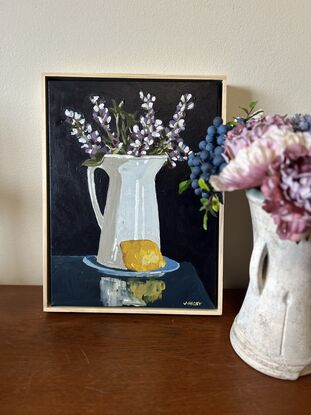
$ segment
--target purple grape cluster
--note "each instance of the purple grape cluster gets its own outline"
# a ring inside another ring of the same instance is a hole
[[[223,157],[224,149],[225,137],[227,133],[232,127],[224,124],[221,117],[218,116],[213,119],[213,124],[208,127],[206,136],[199,144],[200,151],[196,153],[191,153],[188,158],[188,164],[191,169],[191,176],[190,174],[191,185],[194,190],[195,194],[205,199],[209,199],[210,195],[207,191],[202,189],[199,185],[199,179],[203,178],[206,183],[208,183],[210,176],[217,174],[226,166],[226,162]]]

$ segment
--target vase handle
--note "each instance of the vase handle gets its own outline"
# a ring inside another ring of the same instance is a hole
[[[99,227],[102,229],[102,222],[103,216],[100,209],[96,193],[95,182],[94,178],[95,170],[99,167],[88,167],[87,170],[87,174],[88,188],[92,205],[96,218]]]
[[[262,238],[258,238],[255,243],[252,254],[250,264],[250,279],[253,283],[260,294],[261,294],[265,284],[264,265],[266,259],[268,254],[267,244]]]

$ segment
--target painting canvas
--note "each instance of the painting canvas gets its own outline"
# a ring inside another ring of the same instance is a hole
[[[208,225],[202,223],[203,215],[198,194],[191,188],[181,194],[180,183],[189,183],[189,158],[192,152],[198,151],[200,141],[206,136],[208,127],[216,116],[225,117],[225,77],[121,75],[84,75],[48,74],[43,76],[45,128],[44,147],[44,310],[49,311],[61,311],[176,314],[222,314],[222,264],[223,208],[216,215],[208,217]]]

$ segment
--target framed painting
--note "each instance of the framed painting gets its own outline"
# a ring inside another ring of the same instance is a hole
[[[205,139],[208,127],[216,117],[225,119],[226,89],[225,76],[172,76],[113,74],[44,74],[43,80],[44,120],[45,125],[43,167],[44,243],[44,311],[182,314],[197,314],[218,315],[222,313],[223,236],[223,207],[202,226],[203,213],[200,204],[203,188],[198,187],[197,180],[190,181],[190,159],[198,151],[200,142]],[[180,195],[183,185],[190,188]]]

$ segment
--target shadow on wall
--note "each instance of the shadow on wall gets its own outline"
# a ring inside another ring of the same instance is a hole
[[[253,245],[252,238],[252,230],[250,213],[248,203],[244,191],[237,191],[239,192],[229,193],[226,195],[224,245],[224,284],[225,288],[246,288],[248,284],[249,274],[249,264]]]
[[[20,244],[17,225],[21,216],[21,209],[24,209],[17,191],[14,189],[0,187],[0,218],[1,222],[0,243],[0,270],[2,283],[14,284],[19,275],[21,275],[23,267],[19,259]]]
[[[226,194],[225,222],[224,247],[224,284],[225,288],[246,288],[248,284],[249,274],[249,263],[253,245],[252,238],[252,230],[250,213],[247,200],[244,191],[239,191]],[[249,90],[232,86],[228,86],[227,95],[227,120],[232,119],[234,115],[240,115],[239,106],[244,106],[254,98]]]

